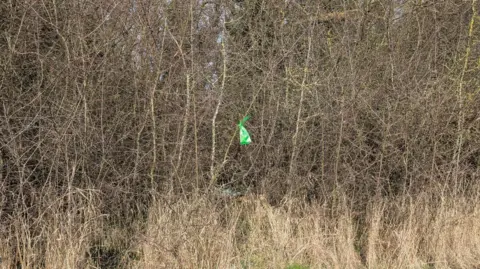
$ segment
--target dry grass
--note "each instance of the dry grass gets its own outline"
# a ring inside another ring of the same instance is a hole
[[[22,268],[285,268],[292,264],[300,264],[307,268],[478,268],[480,264],[480,199],[443,195],[435,193],[422,193],[414,197],[381,198],[369,204],[362,226],[344,195],[333,198],[332,205],[310,204],[293,199],[285,200],[280,206],[271,206],[263,196],[251,195],[235,199],[229,199],[207,196],[188,198],[158,196],[152,205],[145,223],[140,220],[130,236],[125,229],[106,225],[105,219],[96,208],[97,204],[92,194],[72,193],[77,199],[78,206],[64,210],[59,202],[52,202],[50,209],[28,226],[19,215],[10,228],[11,238],[2,238],[0,251],[2,268],[14,268],[15,263]],[[91,247],[100,241],[97,251]]]
[[[12,223],[3,234],[9,236],[0,239],[0,257],[2,257],[2,268],[38,268],[85,268],[89,261],[85,259],[87,252],[95,237],[98,237],[101,232],[102,220],[104,216],[100,214],[97,207],[98,201],[94,192],[75,190],[68,195],[57,197],[50,195],[50,199],[46,200],[44,205],[45,211],[32,218],[31,213],[26,210],[17,214],[13,217]]]
[[[150,212],[146,231],[137,247],[142,254],[141,258],[134,266],[138,268],[283,268],[292,263],[307,265],[311,268],[472,268],[480,265],[480,220],[478,199],[469,200],[456,197],[439,197],[441,204],[431,200],[427,194],[414,197],[405,197],[399,200],[383,199],[372,204],[368,213],[364,236],[367,238],[365,246],[359,246],[356,237],[358,228],[352,215],[354,214],[345,203],[339,203],[334,209],[319,205],[310,205],[290,201],[279,207],[272,207],[264,199],[253,196],[243,200],[213,202],[204,197],[187,200],[171,201],[161,200],[157,201]],[[366,255],[362,262],[363,249]]]

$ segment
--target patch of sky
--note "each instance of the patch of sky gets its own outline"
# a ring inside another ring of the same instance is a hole
[[[396,5],[394,9],[393,19],[394,21],[399,19],[404,15],[405,9],[405,0],[398,0],[394,2],[396,2]]]
[[[160,81],[160,82],[165,80],[168,75],[168,71],[165,71],[161,73],[158,80]]]
[[[218,80],[218,76],[216,72],[214,72],[209,80],[208,78],[207,81],[205,84],[205,89],[208,90],[213,90]]]
[[[220,32],[217,37],[216,43],[217,42],[219,44],[223,42],[224,39],[223,32]]]
[[[132,4],[129,10],[131,14],[132,13],[135,13],[137,9],[136,5],[136,3],[137,5],[136,0],[133,0],[132,3]]]

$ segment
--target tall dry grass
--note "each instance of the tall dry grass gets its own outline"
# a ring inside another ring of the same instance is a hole
[[[349,202],[344,191],[338,191],[330,197],[328,204],[307,203],[297,199],[286,199],[277,206],[272,206],[265,197],[251,194],[237,198],[203,195],[188,198],[184,197],[159,195],[154,200],[145,220],[138,219],[135,227],[127,233],[124,229],[107,224],[106,217],[99,212],[95,193],[73,191],[70,198],[75,200],[74,207],[69,207],[62,201],[64,197],[49,201],[45,211],[31,224],[22,223],[23,217],[19,214],[8,229],[10,237],[1,237],[0,252],[2,268],[286,268],[294,264],[310,268],[478,268],[480,264],[480,196],[466,198],[461,195],[444,195],[440,192],[423,192],[415,196],[407,195],[395,198],[380,198],[371,200],[360,223],[359,214]]]
[[[140,259],[132,265],[137,268],[285,268],[291,264],[301,264],[308,268],[475,268],[480,266],[480,198],[445,197],[437,193],[422,193],[415,197],[406,196],[395,199],[381,199],[372,201],[369,205],[364,228],[356,225],[355,214],[343,193],[336,198],[335,206],[314,205],[292,200],[285,201],[281,206],[273,207],[262,197],[248,196],[243,199],[213,201],[205,197],[186,199],[164,198],[155,202],[149,214],[145,234],[140,237],[136,247],[141,254]],[[357,233],[364,239],[358,246]]]
[[[97,191],[76,189],[71,191],[66,195],[54,196],[55,190],[45,190],[44,204],[35,206],[45,209],[37,215],[32,214],[28,209],[16,212],[11,218],[9,226],[4,226],[0,243],[0,256],[3,260],[0,264],[3,268],[85,268],[89,261],[85,256],[93,242],[102,232],[102,224],[105,217],[99,210],[99,200]]]

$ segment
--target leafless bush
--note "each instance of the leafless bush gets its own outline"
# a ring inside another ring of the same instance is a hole
[[[345,191],[356,212],[362,212],[355,221],[365,224],[368,205],[374,199],[387,199],[431,191],[469,196],[475,193],[480,164],[479,63],[478,1],[396,1],[392,0],[348,1],[287,1],[259,0],[235,1],[24,1],[0,2],[0,101],[0,218],[2,233],[9,234],[19,219],[35,234],[41,234],[34,224],[44,217],[50,197],[65,197],[90,190],[99,191],[98,213],[105,214],[108,225],[131,227],[140,219],[146,221],[150,204],[156,195],[179,195],[186,198],[210,191],[220,186],[265,194],[270,203],[279,204],[287,197],[301,198],[308,202],[333,205],[332,199],[340,189]],[[236,123],[246,114],[253,115],[247,126],[254,140],[250,146],[239,146]],[[59,212],[70,212],[76,207],[67,201]]]

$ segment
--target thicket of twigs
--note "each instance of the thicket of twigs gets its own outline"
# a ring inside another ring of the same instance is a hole
[[[344,267],[379,266],[404,268],[424,264],[467,269],[480,264],[478,209],[480,158],[480,7],[477,1],[406,1],[382,0],[358,1],[271,1],[257,0],[233,1],[107,1],[7,1],[0,2],[0,256],[5,264],[18,264],[26,268],[69,268],[118,266],[227,268],[230,262],[249,268],[277,268],[297,259],[313,266]],[[254,142],[247,146],[239,146],[237,122],[246,115],[253,116],[246,124]],[[246,191],[247,197],[263,197],[252,203],[218,196],[219,190]],[[469,248],[468,257],[451,251],[448,240],[455,241],[456,249]],[[158,237],[156,253],[148,239]],[[431,227],[442,239],[427,236]],[[264,253],[262,243],[271,242],[271,249]],[[275,250],[280,244],[299,246]],[[463,239],[449,232],[458,229]],[[411,242],[405,249],[396,243]],[[216,235],[226,241],[214,241]]]

